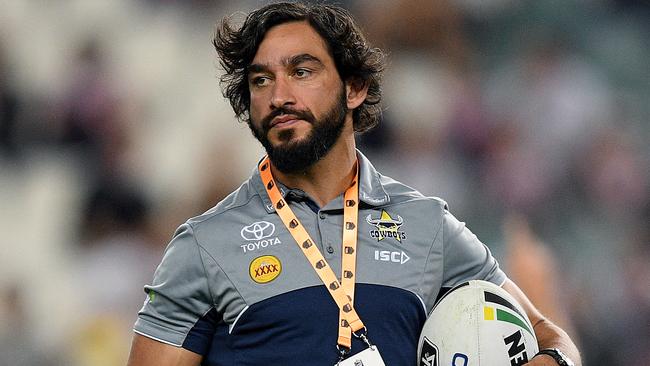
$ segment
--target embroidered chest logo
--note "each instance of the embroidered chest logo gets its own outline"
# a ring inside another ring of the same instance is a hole
[[[249,273],[252,280],[256,282],[261,284],[270,282],[279,276],[282,270],[282,266],[280,261],[277,257],[269,255],[257,257],[250,263],[249,269]]]
[[[371,225],[375,226],[376,229],[370,231],[370,236],[380,241],[386,238],[393,238],[400,242],[406,239],[406,232],[399,230],[403,223],[403,218],[399,214],[395,220],[389,213],[382,209],[380,217],[374,220],[369,214],[366,218],[366,221]]]
[[[275,231],[275,224],[265,221],[259,221],[246,226],[241,229],[240,234],[243,239],[247,241],[246,243],[240,245],[244,253],[275,245],[282,243],[278,237],[272,237]]]

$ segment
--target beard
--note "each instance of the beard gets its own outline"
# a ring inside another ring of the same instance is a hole
[[[264,147],[273,165],[280,171],[286,174],[291,174],[304,172],[314,164],[327,155],[340,136],[344,127],[346,114],[348,110],[345,95],[345,88],[343,87],[338,94],[334,104],[322,118],[318,119],[308,110],[301,111],[285,107],[277,108],[261,121],[259,128],[251,120],[248,124],[254,136]],[[290,114],[311,124],[312,128],[305,137],[297,141],[291,141],[294,135],[294,129],[282,130],[278,136],[281,142],[275,146],[269,141],[268,136],[271,121],[276,117],[283,114]]]

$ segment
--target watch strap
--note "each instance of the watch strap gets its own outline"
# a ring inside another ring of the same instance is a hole
[[[551,356],[557,363],[560,366],[575,366],[575,364],[563,353],[558,349],[556,348],[550,348],[546,349],[543,349],[539,351],[535,356],[543,354]]]

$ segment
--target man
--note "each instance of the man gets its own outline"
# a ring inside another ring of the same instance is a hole
[[[137,320],[129,365],[333,365],[353,353],[380,354],[387,366],[415,366],[418,334],[437,297],[456,284],[472,279],[484,279],[502,286],[523,304],[534,326],[541,348],[557,348],[579,365],[578,351],[566,334],[540,315],[515,284],[508,280],[487,248],[448,211],[444,201],[427,197],[379,173],[355,147],[354,133],[372,128],[379,119],[380,79],[384,61],[381,50],[370,48],[348,12],[334,6],[281,3],[266,6],[249,14],[241,28],[233,28],[226,19],[218,29],[214,42],[224,70],[224,91],[239,118],[247,122],[268,153],[249,180],[210,211],[189,220],[177,230],[154,277],[153,285],[144,287],[149,296]],[[556,365],[557,352],[533,357],[528,365]]]

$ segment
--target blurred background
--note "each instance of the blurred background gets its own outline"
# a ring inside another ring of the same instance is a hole
[[[650,4],[642,0],[480,0],[418,1],[354,0],[338,2],[354,13],[374,44],[388,50],[390,63],[384,82],[384,119],[379,128],[358,138],[361,148],[381,171],[426,193],[446,199],[452,211],[488,245],[506,270],[552,319],[566,327],[578,342],[587,365],[650,365],[650,46]],[[248,177],[262,153],[246,126],[238,123],[220,91],[218,61],[210,43],[216,21],[226,14],[249,11],[263,3],[255,1],[161,0],[0,0],[0,365],[55,365],[108,366],[125,364],[136,314],[145,297],[141,287],[148,282],[174,229],[186,219],[211,207]]]

